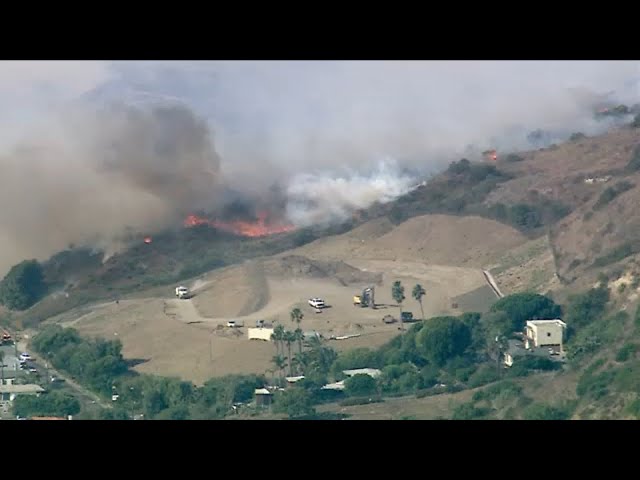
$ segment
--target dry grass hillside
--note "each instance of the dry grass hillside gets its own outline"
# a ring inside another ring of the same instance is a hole
[[[322,239],[295,250],[312,258],[355,259],[369,259],[417,262],[434,265],[443,265],[479,268],[495,259],[496,255],[526,242],[526,237],[516,230],[510,227],[493,220],[474,216],[457,217],[445,215],[425,215],[412,218],[394,228],[388,220],[376,220],[369,222],[346,234]]]

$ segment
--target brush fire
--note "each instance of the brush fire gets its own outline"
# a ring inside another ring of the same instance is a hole
[[[226,221],[215,219],[209,219],[192,214],[187,217],[184,222],[184,226],[188,228],[203,225],[207,225],[220,230],[237,235],[247,237],[261,237],[293,231],[296,228],[292,225],[270,220],[267,212],[260,212],[255,216],[257,217],[254,221],[244,220],[234,220]]]
[[[497,161],[497,154],[496,150],[488,150],[484,152],[483,153],[483,154],[486,160],[489,161],[493,161],[493,162]]]

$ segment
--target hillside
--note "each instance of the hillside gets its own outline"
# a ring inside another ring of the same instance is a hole
[[[291,328],[290,310],[300,308],[304,315],[300,328],[319,332],[325,337],[348,336],[352,338],[328,343],[338,353],[361,348],[394,350],[400,327],[381,323],[381,316],[398,312],[391,296],[391,283],[400,280],[407,290],[403,308],[417,315],[421,308],[411,296],[411,288],[419,282],[425,290],[424,313],[426,318],[481,312],[494,321],[490,310],[496,299],[481,270],[490,270],[505,295],[527,291],[547,294],[563,306],[571,330],[567,346],[571,358],[565,370],[508,377],[514,384],[496,384],[486,365],[446,365],[444,378],[466,389],[461,393],[444,393],[436,397],[391,399],[378,406],[330,406],[323,410],[347,412],[355,418],[432,418],[439,417],[526,418],[538,415],[568,415],[574,418],[632,418],[640,340],[636,312],[640,297],[639,218],[634,209],[640,186],[639,130],[624,127],[598,137],[580,139],[537,151],[501,155],[495,164],[454,161],[445,172],[396,201],[358,212],[350,222],[329,228],[312,228],[259,239],[240,238],[205,226],[171,231],[154,237],[152,244],[140,243],[105,260],[97,253],[76,248],[59,254],[43,264],[50,295],[30,309],[3,317],[19,327],[58,323],[76,328],[82,335],[121,339],[124,357],[135,360],[135,372],[178,377],[203,385],[209,378],[229,374],[272,374],[273,345],[247,340],[245,329],[227,329],[226,322],[233,318],[249,326],[260,319]],[[352,296],[366,286],[375,286],[379,310],[353,308]],[[607,304],[599,310],[588,303],[597,293],[584,291],[598,284],[609,286]],[[188,285],[196,295],[189,301],[174,300],[171,289],[178,282]],[[318,317],[305,300],[318,294],[331,305]]]

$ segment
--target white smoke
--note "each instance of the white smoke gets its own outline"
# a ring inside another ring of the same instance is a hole
[[[342,175],[329,171],[299,174],[292,178],[286,192],[288,197],[287,216],[295,225],[302,227],[317,224],[325,224],[345,219],[356,210],[368,207],[376,202],[386,203],[410,191],[416,182],[415,178],[408,174],[402,173],[393,159],[385,159],[379,161],[376,167],[367,175],[350,170]]]

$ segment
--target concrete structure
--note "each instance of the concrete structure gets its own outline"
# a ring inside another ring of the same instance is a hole
[[[266,407],[270,406],[272,402],[273,394],[268,389],[264,388],[254,390],[254,395],[257,406]]]
[[[306,377],[303,375],[301,376],[299,376],[285,377],[285,381],[286,380],[288,384],[294,384],[304,379]]]
[[[0,386],[0,400],[4,400],[13,401],[17,395],[28,394],[37,395],[46,391],[38,385],[32,384],[27,385],[4,385]]]
[[[247,328],[248,335],[248,339],[251,340],[255,339],[260,340],[267,341],[271,341],[271,337],[274,331],[274,328]]]
[[[566,324],[562,321],[558,319],[552,320],[532,320],[526,322],[525,335],[525,348],[533,348],[557,346],[562,351],[564,336],[566,329]]]
[[[376,378],[380,376],[382,374],[381,370],[369,368],[365,368],[361,369],[345,370],[341,373],[349,377],[360,374],[365,374],[371,376],[372,378]]]

